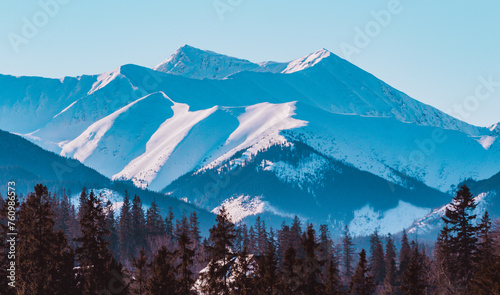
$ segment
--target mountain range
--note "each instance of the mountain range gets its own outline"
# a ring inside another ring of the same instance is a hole
[[[378,228],[382,233],[397,232],[449,202],[457,184],[466,181],[472,182],[477,194],[498,190],[497,174],[500,170],[499,125],[487,128],[470,125],[416,100],[350,63],[323,49],[290,62],[270,62],[256,63],[184,45],[169,58],[152,69],[135,65],[124,65],[108,73],[56,79],[0,75],[0,129],[16,134],[49,151],[80,162],[96,171],[110,183],[131,182],[138,188],[162,193],[161,197],[181,199],[206,210],[216,212],[223,204],[230,209],[235,221],[251,220],[258,214],[275,227],[295,214],[304,220],[330,224],[335,231],[347,224],[356,235],[364,235]]]

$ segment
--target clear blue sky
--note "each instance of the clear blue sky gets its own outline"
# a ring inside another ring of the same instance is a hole
[[[45,19],[39,1],[0,1],[0,74],[58,77],[107,72],[123,64],[130,63],[152,67],[165,59],[184,43],[255,61],[273,60],[288,61],[324,47],[342,57],[347,58],[341,44],[355,45],[356,28],[365,31],[367,25],[374,30],[366,46],[350,56],[350,61],[420,101],[425,102],[473,124],[486,126],[500,121],[500,85],[493,83],[489,88],[481,86],[480,77],[500,82],[500,1],[439,1],[383,0],[379,1],[295,0],[160,0],[138,1],[125,0],[87,1],[65,0],[68,4],[60,5],[57,12]],[[23,37],[23,18],[39,25],[38,32],[30,35],[14,49],[11,42],[12,34]],[[391,5],[396,5],[386,26],[378,24],[380,31],[371,22],[376,20],[372,13],[387,8]],[[219,15],[213,4],[231,5],[231,10]],[[482,100],[472,97],[478,87]],[[463,105],[462,111],[452,111],[455,105]],[[57,0],[40,0],[44,3]]]

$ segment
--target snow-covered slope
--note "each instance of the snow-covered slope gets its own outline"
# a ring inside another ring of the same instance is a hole
[[[436,206],[428,198],[424,203],[407,195],[420,184],[422,191],[447,192],[465,178],[486,179],[500,171],[499,125],[488,128],[472,126],[418,101],[395,89],[375,77],[324,49],[286,63],[267,62],[256,63],[186,46],[182,47],[168,59],[153,69],[132,65],[124,65],[108,73],[56,80],[34,77],[0,76],[0,128],[20,134],[44,148],[79,160],[110,178],[131,181],[139,187],[174,193],[180,187],[172,184],[181,177],[189,185],[189,181],[213,173],[211,179],[228,178],[235,167],[245,167],[272,146],[284,146],[293,154],[298,143],[316,151],[317,155],[304,155],[293,162],[268,160],[251,173],[266,171],[291,190],[291,194],[305,193],[299,199],[308,198],[318,205],[327,193],[319,194],[326,171],[333,173],[334,168],[325,166],[337,161],[350,169],[377,177],[377,181],[399,187],[401,195],[390,197],[390,203],[379,207],[369,204],[374,216],[396,208],[432,208]],[[182,191],[189,200],[212,210],[225,201],[242,196],[262,197],[242,190],[212,201],[194,191]],[[284,214],[302,214],[276,199],[266,200],[267,208],[273,208]],[[363,201],[347,210],[360,210],[370,202]],[[332,188],[342,187],[341,194],[348,194],[347,188],[333,181]]]
[[[182,45],[173,55],[163,62],[154,67],[154,70],[196,79],[222,79],[238,72],[245,71],[281,72],[287,65],[283,63],[266,62],[261,64],[253,63],[247,60],[227,56],[210,51],[197,49],[188,45]]]
[[[421,236],[429,236],[434,239],[437,235],[440,230],[444,225],[444,221],[442,219],[445,215],[447,207],[450,209],[451,203],[435,209],[423,217],[417,220],[409,227],[407,231],[411,233],[417,234]],[[477,217],[471,222],[478,224],[484,214],[488,209],[495,195],[494,193],[481,193],[474,197],[476,207],[472,213]]]

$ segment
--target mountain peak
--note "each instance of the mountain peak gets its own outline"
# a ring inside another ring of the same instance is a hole
[[[175,53],[166,60],[155,67],[154,70],[196,79],[202,79],[206,78],[211,79],[222,79],[237,72],[245,70],[250,70],[260,67],[258,65],[246,60],[228,56],[211,51],[199,49],[186,44],[178,49]]]
[[[297,59],[289,63],[286,69],[281,72],[284,73],[288,73],[286,74],[292,73],[303,70],[307,68],[309,68],[317,64],[323,60],[333,55],[331,52],[323,48],[305,56]]]
[[[493,126],[491,126],[487,128],[492,132],[492,134],[496,135],[500,135],[500,122],[498,123],[491,125]]]
[[[154,70],[196,79],[223,79],[229,76],[242,71],[268,72],[277,73],[291,73],[303,70],[313,66],[325,59],[333,55],[328,49],[323,48],[305,56],[287,63],[273,62],[264,62],[257,64],[244,59],[237,58],[207,50],[203,50],[184,43],[178,50],[162,63],[153,68]]]

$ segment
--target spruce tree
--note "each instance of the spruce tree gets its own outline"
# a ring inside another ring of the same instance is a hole
[[[333,241],[330,238],[329,230],[327,225],[320,225],[319,245],[318,252],[318,259],[325,262],[322,268],[322,276],[326,278],[328,271],[328,265],[329,267],[328,261],[333,260],[335,265],[338,265],[337,256],[336,258],[333,251],[334,247]]]
[[[230,293],[229,278],[229,271],[231,267],[231,263],[235,257],[235,255],[233,251],[234,241],[236,237],[234,224],[230,221],[228,213],[223,205],[217,215],[216,220],[216,225],[210,229],[210,245],[208,245],[209,257],[208,271],[203,274],[203,280],[207,283],[202,287],[202,291],[212,294],[221,294],[225,295]]]
[[[298,258],[303,258],[305,254],[304,249],[303,250],[301,241],[302,235],[302,225],[300,220],[297,215],[296,217],[295,215],[291,228],[290,226],[289,238],[291,245],[296,249]]]
[[[249,253],[254,254],[256,254],[258,251],[257,240],[257,236],[256,234],[253,226],[250,226],[249,231],[248,238],[249,244],[248,249]]]
[[[478,239],[477,260],[476,270],[470,282],[470,287],[469,294],[476,294],[480,295],[493,294],[500,294],[500,258],[495,251],[495,247],[498,252],[498,240],[496,246],[491,230],[491,221],[488,213],[486,210],[479,225]]]
[[[425,276],[426,276],[424,266],[422,262],[422,258],[417,245],[414,249],[408,266],[406,271],[403,275],[402,283],[401,288],[405,295],[426,295],[425,291],[427,286]]]
[[[315,231],[311,223],[307,228],[307,229],[302,238],[302,247],[305,252],[305,257],[300,260],[300,283],[301,285],[299,289],[304,294],[324,294],[324,285],[322,284],[320,279],[321,275],[321,268],[325,261],[319,261],[316,254],[320,245],[316,240]]]
[[[260,216],[259,215],[256,219],[255,227],[256,233],[256,250],[255,254],[260,255],[264,255],[265,252],[266,254],[266,248],[268,244],[268,239],[264,221],[262,221]]]
[[[252,259],[254,256],[253,254],[249,254],[246,246],[243,246],[243,249],[238,253],[237,258],[237,264],[236,262],[232,269],[232,274],[234,279],[231,285],[231,294],[238,295],[251,295],[257,293],[254,282],[254,277],[255,273],[254,268],[255,265],[252,265]]]
[[[386,294],[394,294],[395,290],[397,276],[396,261],[396,248],[393,241],[391,234],[388,234],[386,246],[386,251],[384,261],[385,259],[385,266],[386,274],[384,280],[384,289],[386,290]]]
[[[108,201],[105,207],[106,225],[106,227],[110,234],[108,235],[109,248],[115,259],[119,260],[119,234],[117,226],[117,222],[115,217],[115,213],[112,207],[112,202]]]
[[[170,206],[169,209],[166,219],[165,217],[165,227],[166,235],[169,240],[169,241],[173,241],[174,237],[174,215]]]
[[[371,271],[366,258],[366,252],[363,248],[359,255],[359,261],[354,274],[351,281],[350,286],[350,294],[357,295],[367,295],[372,294],[375,290],[375,285],[373,276],[371,275]]]
[[[146,233],[145,213],[142,207],[142,202],[139,196],[135,195],[132,202],[130,229],[131,227],[131,236],[129,237],[131,240],[131,255],[135,255],[138,250],[145,247]]]
[[[485,211],[478,228],[478,238],[476,260],[478,264],[486,263],[494,256],[495,252],[493,242],[493,238],[491,234],[491,222],[488,211]]]
[[[338,275],[338,269],[334,261],[335,260],[329,260],[328,264],[326,280],[325,281],[325,294],[328,295],[341,295],[342,291],[340,279]]]
[[[291,244],[285,252],[282,269],[281,282],[281,289],[284,294],[296,294],[299,287],[299,266],[296,255],[296,250]]]
[[[353,259],[354,253],[354,244],[352,240],[352,236],[350,235],[349,230],[347,226],[345,226],[344,231],[344,233],[342,243],[342,264],[344,272],[343,273],[346,281],[350,279],[353,273],[352,266],[354,258]]]
[[[276,254],[276,249],[272,243],[268,241],[268,245],[265,247],[266,251],[259,259],[257,270],[255,287],[257,291],[256,295],[257,294],[267,295],[268,294],[275,294],[277,291],[276,285],[277,286],[279,280],[278,273],[278,260]]]
[[[500,256],[493,256],[485,263],[479,265],[470,282],[469,294],[480,295],[500,295]]]
[[[147,287],[147,295],[163,295],[176,294],[176,291],[179,287],[176,278],[175,268],[173,264],[173,261],[176,253],[170,252],[166,246],[162,246],[154,257],[152,265],[152,271],[151,276],[148,280]]]
[[[436,264],[436,277],[439,293],[444,294],[451,294],[456,293],[455,290],[456,286],[454,284],[452,280],[453,275],[451,272],[451,268],[450,266],[455,258],[452,254],[450,238],[449,233],[449,229],[446,224],[439,233],[435,247]]]
[[[449,265],[452,284],[457,287],[458,292],[464,293],[473,274],[475,262],[475,256],[477,251],[476,238],[477,227],[472,223],[476,216],[473,212],[476,206],[475,201],[468,187],[464,184],[458,191],[451,204],[446,208],[445,217],[442,219],[449,228],[449,250],[454,258]]]
[[[148,209],[146,213],[146,232],[149,237],[157,237],[163,235],[165,232],[165,225],[162,218],[160,214],[160,210],[158,206],[155,201],[153,201]]]
[[[195,294],[191,289],[194,283],[193,274],[191,268],[193,264],[194,260],[195,252],[190,247],[193,243],[189,237],[187,232],[182,232],[178,238],[178,251],[177,255],[180,262],[176,270],[177,274],[178,282],[177,294]]]
[[[131,232],[132,234],[131,225],[131,211],[130,207],[131,207],[129,196],[126,190],[122,206],[120,210],[119,231],[119,245],[120,259],[123,261],[130,259],[132,252],[131,245],[132,247],[131,240]]]
[[[194,211],[190,213],[189,222],[189,237],[192,241],[195,247],[198,247],[201,241],[201,236],[200,225],[198,217],[196,212]]]
[[[29,194],[27,198],[20,208],[18,226],[19,238],[17,251],[18,255],[16,264],[18,265],[17,276],[17,290],[19,294],[71,294],[75,292],[75,285],[73,268],[74,264],[74,256],[73,251],[70,247],[64,234],[61,230],[55,231],[54,215],[51,206],[50,196],[46,186],[39,184],[35,186],[35,193]]]
[[[127,294],[127,287],[124,283],[121,264],[116,261],[109,249],[109,244],[108,237],[110,233],[107,228],[105,212],[103,206],[102,201],[96,197],[93,191],[86,197],[84,198],[81,210],[80,219],[81,236],[75,240],[79,243],[76,252],[79,265],[78,281],[79,287],[83,294],[98,294],[101,292],[110,292],[116,294]]]
[[[132,272],[133,280],[130,286],[130,293],[134,295],[145,295],[147,291],[147,282],[150,275],[150,265],[148,262],[148,258],[144,249],[141,249],[137,258],[132,258],[132,262],[133,274]]]
[[[410,261],[412,253],[411,250],[408,238],[406,231],[406,229],[403,229],[402,237],[401,242],[401,249],[399,255],[399,277],[401,280],[403,273],[407,272],[406,271],[406,269]]]
[[[370,237],[370,264],[376,285],[382,284],[386,273],[385,266],[384,251],[380,237],[376,229]]]

